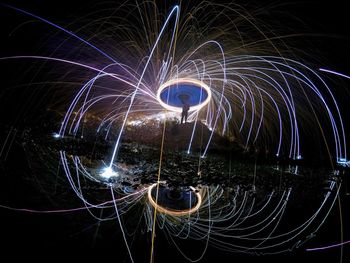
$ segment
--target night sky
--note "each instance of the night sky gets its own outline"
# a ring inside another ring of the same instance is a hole
[[[0,208],[0,256],[5,263],[5,255],[15,259],[51,260],[49,258],[64,257],[68,260],[71,252],[75,258],[88,259],[93,256],[101,260],[108,259],[114,262],[129,262],[129,260],[117,222],[101,224],[97,233],[96,226],[97,222],[87,213],[83,211],[73,213],[41,214],[18,212]],[[338,0],[325,2],[295,0],[287,4],[283,1],[235,1],[247,8],[258,9],[260,17],[265,19],[270,28],[275,28],[277,35],[296,34],[284,41],[295,50],[296,56],[303,56],[304,61],[310,59],[310,63],[315,67],[332,69],[350,76],[350,43],[349,16],[347,2]],[[2,81],[0,88],[0,126],[2,130],[0,137],[0,148],[6,139],[8,130],[16,126],[19,131],[31,124],[35,130],[52,117],[46,115],[47,108],[72,97],[56,93],[49,98],[44,88],[36,91],[26,88],[23,84],[39,79],[58,78],[62,68],[56,71],[51,67],[46,71],[45,65],[32,65],[10,61],[0,61],[0,77]],[[36,175],[28,167],[38,171],[47,165],[42,161],[32,165],[27,163],[28,157],[21,149],[21,145],[15,143],[5,157],[0,155],[0,177],[3,181],[0,188],[0,205],[22,208],[30,208],[42,210],[56,209],[61,206],[77,207],[82,205],[72,191],[63,191],[71,186],[63,178],[60,182],[55,199],[51,199],[52,195],[47,193],[53,189],[44,187],[50,183],[40,179],[40,172]],[[0,57],[23,55],[49,55],[57,48],[56,44],[64,35],[35,19],[0,5],[0,31],[1,39]],[[21,1],[4,1],[2,2],[25,10],[73,30],[77,28],[74,19],[94,11],[97,1],[47,1],[33,0]],[[210,246],[202,262],[294,262],[298,260],[304,262],[315,262],[320,259],[324,262],[339,262],[341,249],[337,248],[316,252],[305,252],[305,246],[290,253],[272,256],[250,256],[220,251]],[[339,242],[339,212],[335,206],[330,216],[315,238],[307,243],[307,247],[322,246]],[[155,262],[187,262],[169,243],[162,233],[158,231],[155,250]],[[349,115],[350,81],[327,75],[322,75],[332,83],[336,83],[334,92],[339,102],[340,108],[344,112],[343,117],[346,121]],[[148,233],[143,236],[134,238],[133,251],[135,262],[149,262],[150,235]],[[349,221],[349,196],[345,196],[343,201],[344,219]],[[344,246],[343,262],[350,260],[350,243]],[[350,231],[348,222],[344,222],[344,240],[350,240]],[[204,244],[193,243],[184,241],[189,247],[193,245],[193,252],[200,251]],[[70,52],[70,47],[79,44],[74,40],[64,44],[63,48]],[[34,67],[42,67],[40,73],[33,71]],[[92,53],[88,61],[94,61]],[[76,59],[83,59],[78,53]],[[349,121],[344,126],[349,129]],[[41,128],[50,132],[50,128]],[[197,1],[191,1],[194,6]]]

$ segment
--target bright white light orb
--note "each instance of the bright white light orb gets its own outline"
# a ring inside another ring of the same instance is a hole
[[[101,174],[100,172],[100,176],[109,179],[107,178],[116,177],[120,175],[116,172],[110,167],[107,167],[103,169],[102,172]]]

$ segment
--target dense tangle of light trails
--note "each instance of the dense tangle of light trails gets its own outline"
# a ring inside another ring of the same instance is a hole
[[[194,263],[203,257],[209,244],[223,250],[254,254],[273,254],[288,251],[300,246],[313,237],[325,221],[339,195],[341,181],[334,172],[327,184],[327,189],[312,211],[287,230],[280,229],[288,209],[289,201],[294,194],[293,187],[279,187],[273,190],[259,189],[255,183],[256,171],[248,189],[242,189],[239,184],[225,187],[217,184],[183,186],[177,199],[173,196],[167,196],[167,191],[159,192],[160,181],[137,184],[137,189],[130,187],[129,182],[139,180],[130,167],[125,168],[119,155],[127,128],[151,121],[165,124],[182,111],[183,97],[190,101],[189,120],[192,125],[191,137],[187,138],[186,155],[198,155],[198,173],[192,176],[201,176],[201,160],[209,156],[215,134],[238,143],[246,150],[252,147],[297,161],[303,159],[308,146],[313,145],[324,150],[334,166],[338,164],[348,167],[346,133],[343,115],[332,88],[321,74],[329,73],[348,78],[347,75],[330,70],[316,68],[304,61],[283,55],[273,42],[240,10],[235,11],[232,5],[225,7],[209,3],[201,4],[202,8],[221,7],[223,11],[213,13],[213,21],[208,21],[208,26],[190,28],[190,21],[204,19],[196,16],[200,7],[188,12],[182,5],[175,5],[166,10],[158,10],[157,4],[145,2],[141,5],[127,3],[123,6],[135,21],[120,16],[115,30],[121,34],[115,44],[123,43],[129,52],[127,60],[123,55],[124,50],[109,52],[109,46],[100,46],[92,40],[44,18],[16,7],[5,5],[6,10],[38,20],[67,35],[67,42],[72,39],[80,43],[78,51],[96,54],[94,63],[85,63],[70,54],[55,52],[51,56],[35,55],[15,55],[0,58],[0,64],[12,61],[40,61],[60,67],[64,77],[72,70],[84,71],[79,78],[79,86],[63,107],[64,112],[60,126],[54,136],[58,141],[68,138],[81,139],[92,135],[113,143],[113,150],[97,161],[86,157],[68,153],[64,150],[59,151],[60,164],[73,191],[93,218],[99,221],[118,220],[129,256],[133,263],[132,249],[125,234],[122,219],[139,206],[143,207],[139,222],[143,220],[145,228],[154,236],[155,226],[164,231],[183,256]],[[261,36],[270,49],[246,50],[242,53],[237,46],[237,26],[233,19],[221,30],[212,34],[209,25],[219,19],[233,13]],[[104,202],[96,202],[84,190],[85,180],[108,187],[109,198]],[[180,243],[181,239],[191,239],[204,242],[203,249],[195,260],[185,253]],[[201,139],[202,143],[199,152],[193,151],[193,143],[198,123],[202,123],[210,132],[206,140]],[[174,200],[187,204],[182,207],[174,208]],[[101,210],[107,210],[111,214],[102,216]],[[154,17],[147,12],[155,7]],[[164,125],[163,135],[162,148],[166,129]],[[29,209],[20,211],[41,212]],[[298,174],[296,165],[294,175]],[[164,188],[169,187],[165,181]]]

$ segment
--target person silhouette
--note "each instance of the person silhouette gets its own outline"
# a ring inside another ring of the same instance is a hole
[[[183,104],[182,109],[181,120],[181,124],[182,124],[184,120],[185,124],[187,122],[188,112],[190,108],[190,104],[185,100],[182,101]]]

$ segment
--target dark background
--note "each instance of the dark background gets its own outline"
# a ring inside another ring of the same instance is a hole
[[[95,228],[91,227],[97,222],[85,212],[58,214],[33,214],[0,209],[0,257],[10,256],[14,260],[20,258],[42,260],[48,260],[61,257],[71,261],[71,257],[90,260],[94,256],[100,260],[110,259],[116,262],[129,262],[124,243],[117,222],[101,224],[99,235],[94,239]],[[295,32],[309,33],[308,37],[301,37],[300,41],[293,42],[301,51],[305,47],[306,52],[314,52],[315,60],[319,60],[319,66],[336,70],[350,75],[348,64],[350,58],[349,45],[350,40],[348,8],[345,1],[336,0],[323,3],[316,1],[292,1],[287,6],[279,7],[281,11],[300,18],[304,22],[297,24],[286,24]],[[318,261],[339,262],[341,250],[338,248],[315,252],[305,252],[305,248],[325,245],[338,242],[340,237],[339,228],[339,212],[336,206],[325,224],[318,233],[317,237],[308,242],[306,246],[290,253],[274,256],[249,256],[219,251],[209,246],[207,253],[201,262],[257,262],[262,260],[266,262],[294,262],[298,260],[304,262]],[[19,160],[26,160],[20,147],[14,146],[5,163],[1,160],[2,184],[1,182],[0,204],[18,207],[30,207],[40,209],[51,209],[54,203],[59,206],[60,201],[50,201],[34,179],[27,180],[25,176],[32,175]],[[0,57],[15,55],[41,55],[49,52],[41,43],[50,33],[49,27],[14,11],[0,6]],[[3,1],[7,3],[16,6],[62,25],[69,24],[75,16],[81,16],[93,1]],[[183,258],[161,233],[158,228],[155,249],[155,262],[186,262]],[[149,262],[150,238],[147,234],[135,239],[132,251],[136,262]],[[23,68],[19,67],[19,70],[9,69],[4,62],[0,62],[2,84],[0,89],[5,90],[22,75]],[[29,30],[19,31],[14,35],[9,35],[18,24],[29,20],[34,21]],[[2,126],[14,122],[12,112],[5,112],[5,108],[1,106]],[[80,206],[73,193],[65,193],[64,202],[67,206],[71,201],[71,207]],[[265,7],[263,1],[238,1],[238,3],[253,7]],[[345,230],[344,235],[345,241],[350,239],[348,226],[349,215],[345,213],[344,218]],[[349,97],[339,96],[339,100],[344,110],[348,110]],[[274,18],[266,14],[267,19],[271,19],[271,24],[283,24],[283,16]],[[193,245],[193,257],[205,245],[189,242],[189,246]],[[341,94],[349,92],[349,81],[343,81],[344,85],[337,92]],[[345,245],[343,262],[350,260],[349,245]],[[344,211],[349,207],[349,196],[344,196],[342,203]],[[281,4],[277,1],[266,1],[266,6]],[[11,101],[1,101],[2,105],[12,104],[17,102]],[[70,186],[66,183],[62,183],[62,188]],[[36,30],[36,23],[41,30]]]

